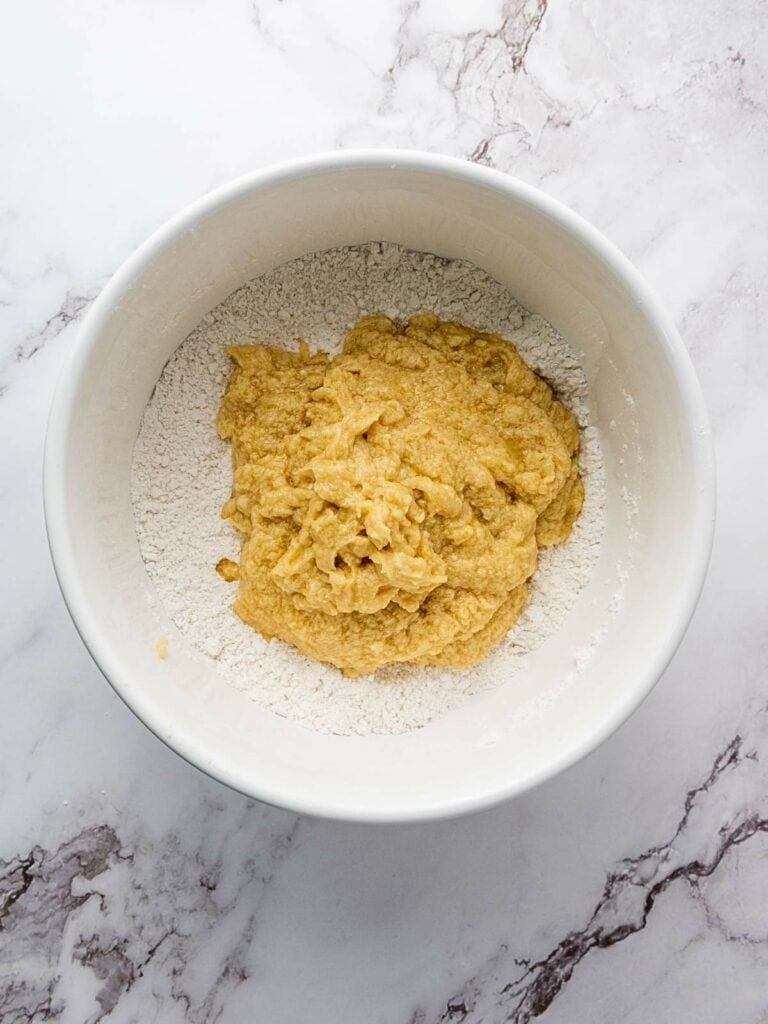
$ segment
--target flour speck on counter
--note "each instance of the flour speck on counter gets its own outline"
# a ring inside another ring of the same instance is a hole
[[[588,581],[598,554],[603,531],[605,481],[599,437],[589,418],[587,381],[574,353],[549,323],[523,309],[504,287],[472,264],[407,250],[390,243],[371,243],[304,256],[244,285],[209,313],[174,353],[164,369],[144,415],[134,453],[132,495],[137,534],[146,569],[167,612],[188,644],[208,660],[225,685],[235,686],[267,709],[319,731],[338,734],[402,733],[426,724],[472,695],[505,681],[562,623]],[[231,488],[230,449],[216,434],[214,421],[231,365],[224,346],[251,342],[295,346],[299,338],[331,352],[337,351],[346,331],[363,315],[378,311],[400,321],[425,310],[502,335],[514,343],[523,359],[553,386],[559,398],[575,413],[581,432],[580,466],[586,493],[584,508],[567,543],[542,551],[525,610],[511,631],[485,661],[465,671],[400,666],[355,679],[344,678],[336,669],[308,659],[282,641],[267,641],[232,612],[233,589],[214,570],[221,557],[239,557],[240,536],[219,514]]]

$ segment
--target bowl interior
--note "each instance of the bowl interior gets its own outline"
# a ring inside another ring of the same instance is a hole
[[[114,278],[90,313],[53,411],[47,463],[46,502],[53,554],[68,604],[88,646],[119,693],[159,736],[200,767],[245,792],[278,804],[329,816],[387,820],[436,816],[473,808],[532,785],[589,750],[635,708],[667,661],[692,610],[706,558],[708,536],[700,489],[707,486],[707,443],[695,381],[675,333],[655,311],[627,263],[582,222],[535,192],[500,175],[449,161],[349,157],[301,165],[237,182],[183,214],[147,243]],[[591,385],[593,418],[602,433],[608,487],[606,533],[594,576],[562,628],[509,681],[417,731],[399,736],[335,737],[314,733],[268,712],[215,676],[206,661],[179,635],[159,604],[142,564],[132,520],[130,481],[132,451],[145,405],[168,357],[202,316],[243,282],[307,251],[384,239],[413,248],[470,260],[504,284],[525,306],[549,319],[580,355]],[[161,634],[172,637],[173,659],[159,660],[153,647]],[[583,672],[575,674],[574,649],[595,649]]]

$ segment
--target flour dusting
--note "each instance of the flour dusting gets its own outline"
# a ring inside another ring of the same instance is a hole
[[[573,351],[548,322],[522,308],[506,289],[472,264],[407,250],[387,242],[310,253],[244,285],[211,311],[177,349],[164,369],[145,412],[135,448],[132,475],[132,498],[139,545],[148,573],[170,617],[187,641],[209,659],[224,683],[244,691],[265,708],[317,730],[337,734],[402,733],[421,726],[475,694],[506,681],[527,656],[559,628],[588,582],[599,552],[604,520],[605,476],[598,434],[589,421],[587,381]],[[586,489],[585,505],[569,539],[564,544],[541,551],[527,606],[509,634],[485,661],[465,671],[395,666],[363,678],[345,679],[337,670],[307,658],[280,640],[269,642],[239,620],[231,609],[235,591],[213,569],[220,557],[239,558],[240,534],[218,514],[231,489],[230,447],[216,435],[214,420],[231,366],[225,345],[253,342],[295,346],[299,337],[334,354],[340,349],[344,334],[361,316],[379,311],[400,321],[425,310],[511,339],[526,362],[553,386],[558,396],[574,413],[581,429],[580,467]]]

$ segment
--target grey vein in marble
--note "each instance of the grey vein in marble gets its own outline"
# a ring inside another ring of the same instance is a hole
[[[246,858],[239,863],[237,886],[221,894],[222,860],[183,859],[172,834],[157,848],[140,853],[125,849],[113,826],[90,826],[49,852],[37,847],[0,866],[0,978],[7,978],[0,992],[0,1017],[4,1020],[54,1020],[64,1006],[57,975],[68,931],[71,962],[92,973],[98,983],[93,996],[100,1009],[89,1021],[102,1020],[143,980],[166,974],[169,998],[184,1005],[185,1019],[197,1023],[214,1019],[238,985],[248,980],[251,949],[257,938],[258,908],[266,888],[295,842],[299,821],[295,819],[273,835],[256,859]],[[762,709],[749,736],[736,735],[718,756],[707,776],[686,794],[679,823],[668,841],[621,861],[606,879],[601,897],[585,926],[564,936],[543,958],[513,956],[505,945],[448,1001],[437,1018],[416,1009],[411,1024],[494,1021],[526,1024],[545,1012],[561,993],[584,957],[622,942],[645,927],[658,899],[676,882],[684,883],[699,899],[701,882],[713,876],[731,850],[768,831],[768,773],[757,752],[768,734],[768,711]],[[239,915],[239,907],[244,908],[216,975],[202,985],[189,967],[215,937],[217,929]],[[185,897],[176,920],[167,920],[164,912],[145,913],[156,873],[180,873],[174,883]],[[110,884],[87,884],[127,869],[135,881],[127,892],[115,894]],[[77,914],[90,901],[90,914]],[[730,941],[748,941],[744,936],[730,936]],[[116,917],[112,901],[122,902]]]
[[[439,1024],[503,1020],[515,1024],[526,1024],[546,1011],[563,989],[582,960],[592,952],[611,947],[644,928],[658,898],[676,881],[682,881],[699,897],[701,882],[714,874],[729,851],[768,829],[768,772],[760,762],[756,747],[746,748],[743,738],[737,734],[718,756],[706,779],[686,794],[680,821],[670,840],[623,861],[607,877],[601,897],[584,928],[570,932],[543,958],[535,960],[508,957],[504,948],[455,996],[450,999],[439,1019]],[[759,810],[751,803],[724,804],[723,796],[731,797],[733,788],[746,786],[752,800],[763,800]],[[764,721],[758,738],[764,743],[768,733],[768,723]],[[508,971],[513,977],[499,988],[497,979]],[[745,941],[743,936],[728,936],[735,941]],[[520,973],[508,968],[524,967]],[[768,708],[759,713],[765,718]],[[709,830],[701,829],[704,820]]]

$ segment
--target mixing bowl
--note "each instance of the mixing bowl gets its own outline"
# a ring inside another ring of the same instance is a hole
[[[713,459],[705,410],[691,363],[675,329],[631,264],[587,222],[539,191],[503,173],[448,157],[400,151],[360,151],[315,156],[252,173],[200,199],[156,232],[115,274],[85,318],[51,412],[45,459],[45,509],[51,551],[64,598],[84,642],[116,692],[155,734],[200,769],[250,796],[303,812],[347,820],[400,821],[448,816],[486,806],[536,785],[592,750],[629,716],[657,681],[683,635],[702,585],[711,543],[714,510]],[[265,710],[219,678],[209,662],[169,625],[145,571],[134,531],[130,495],[131,456],[143,411],[167,359],[204,314],[246,281],[304,253],[380,239],[475,263],[553,324],[579,354],[590,383],[593,422],[601,429],[607,475],[607,519],[601,553],[590,582],[561,628],[514,675],[417,731],[395,736],[333,736],[316,733]],[[154,645],[161,634],[170,635],[173,658],[159,659]]]

